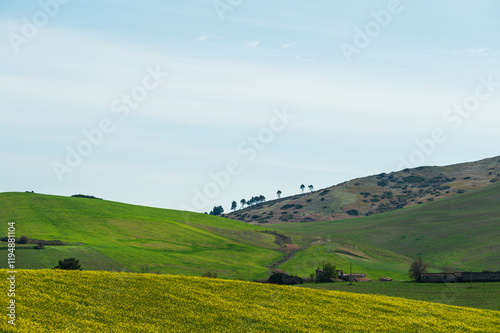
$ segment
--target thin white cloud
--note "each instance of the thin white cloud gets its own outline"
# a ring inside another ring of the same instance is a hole
[[[466,48],[468,49],[463,49],[457,50],[452,52],[452,54],[457,56],[478,57],[496,57],[500,56],[500,49],[484,48]]]
[[[201,41],[205,41],[211,39],[212,39],[216,36],[212,35],[202,35],[198,37],[198,40]]]
[[[249,48],[257,48],[259,45],[261,41],[248,41],[244,43],[245,46]]]
[[[293,43],[287,43],[289,44],[285,44],[280,47],[283,49],[285,49],[290,47],[294,45]]]

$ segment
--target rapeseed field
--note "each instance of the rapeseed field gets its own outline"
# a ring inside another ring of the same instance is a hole
[[[451,306],[392,297],[271,285],[197,277],[92,271],[20,270],[16,273],[15,297],[8,298],[9,285],[7,270],[1,270],[1,278],[3,318],[0,328],[1,332],[240,332],[498,332],[500,325],[500,312]],[[8,323],[7,310],[9,299],[15,299],[15,326]]]

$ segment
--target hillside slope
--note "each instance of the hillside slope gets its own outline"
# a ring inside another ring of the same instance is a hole
[[[337,220],[341,220],[358,216],[371,215],[425,203],[437,200],[484,187],[496,182],[500,179],[500,157],[494,157],[475,162],[459,164],[441,167],[421,167],[356,179],[324,189],[313,192],[266,202],[252,206],[227,214],[228,218],[251,223],[268,223],[303,222]]]
[[[274,249],[280,248],[275,242],[275,235],[264,233],[264,229],[237,221],[201,214],[137,206],[100,200],[52,196],[29,193],[0,193],[0,221],[4,226],[0,231],[1,237],[7,234],[7,222],[14,221],[16,225],[16,234],[18,238],[24,235],[34,239],[67,241],[70,246],[47,246],[41,250],[33,249],[33,246],[18,246],[17,259],[18,268],[51,268],[57,265],[57,260],[69,257],[75,257],[80,259],[85,269],[121,270],[141,271],[150,270],[160,273],[180,273],[188,275],[200,275],[208,270],[218,272],[219,276],[235,278],[266,278],[268,269],[264,267],[284,255]],[[0,254],[4,253],[6,259],[7,243],[1,243]],[[5,267],[7,261],[0,263],[0,267]]]
[[[16,328],[11,327],[4,319],[0,324],[1,332],[165,332],[401,332],[497,332],[500,325],[499,312],[460,307],[393,297],[260,284],[245,282],[181,276],[102,272],[75,272],[46,270],[30,271],[22,270],[16,275],[19,281]],[[7,279],[2,279],[0,285],[3,290],[8,290]],[[6,305],[7,293],[3,293],[2,302]],[[7,273],[3,269],[2,276]]]
[[[500,182],[478,190],[444,199],[435,202],[371,216],[338,221],[279,224],[268,226],[279,230],[302,233],[333,240],[338,239],[349,240],[372,246],[383,248],[415,259],[420,256],[438,270],[444,267],[465,270],[500,270],[500,204]],[[293,264],[293,260],[287,264]]]

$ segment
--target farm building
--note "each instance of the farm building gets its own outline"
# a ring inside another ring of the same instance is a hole
[[[457,272],[453,273],[423,273],[423,282],[434,283],[442,283],[465,282],[500,282],[500,272]]]
[[[461,278],[461,273],[424,273],[423,276],[423,282],[434,283],[444,283],[459,282]]]
[[[366,274],[362,273],[350,274],[344,274],[343,270],[336,270],[338,277],[337,281],[351,281],[352,277],[352,281],[363,282],[373,281],[367,278],[366,279]],[[318,268],[317,270],[316,268],[316,279],[320,279],[319,278],[323,272],[323,270]]]

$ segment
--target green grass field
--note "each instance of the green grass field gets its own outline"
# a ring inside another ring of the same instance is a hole
[[[384,249],[412,258],[422,257],[424,261],[428,262],[434,270],[439,270],[443,267],[465,270],[500,270],[500,204],[500,182],[476,191],[426,204],[381,214],[342,221],[279,224],[266,226],[273,229],[321,237],[332,241],[339,239],[356,242]]]
[[[352,286],[347,282],[320,284],[322,283],[299,285],[301,287],[349,292],[355,293],[383,295],[425,301],[450,305],[500,311],[500,283],[473,283],[472,286],[468,283],[452,283],[442,284],[426,283],[402,282],[395,281],[391,282],[353,282]]]
[[[268,276],[266,265],[281,257],[282,253],[274,251],[278,246],[273,235],[262,233],[264,229],[241,222],[201,214],[145,207],[93,199],[61,197],[26,193],[1,193],[0,198],[0,224],[0,234],[5,236],[8,228],[7,222],[16,221],[16,235],[45,240],[59,240],[72,243],[83,243],[83,246],[58,247],[48,246],[42,250],[26,249],[18,250],[19,259],[18,268],[51,268],[57,265],[57,260],[67,257],[81,258],[84,269],[126,270],[139,271],[145,265],[151,266],[154,272],[193,275],[200,275],[208,270],[217,272],[221,277],[232,278],[264,278]],[[0,255],[7,256],[6,243],[3,243]],[[6,263],[0,263],[0,267],[5,267]]]
[[[353,273],[365,273],[369,279],[377,279],[381,277],[389,277],[399,280],[408,280],[408,269],[411,262],[410,258],[379,248],[350,241],[338,240],[329,240],[331,241],[321,242],[299,252],[290,260],[281,266],[282,269],[294,275],[305,277],[309,277],[310,273],[314,272],[316,268],[321,268],[323,261],[333,263],[338,270],[344,270],[345,274],[349,272],[351,262]]]

